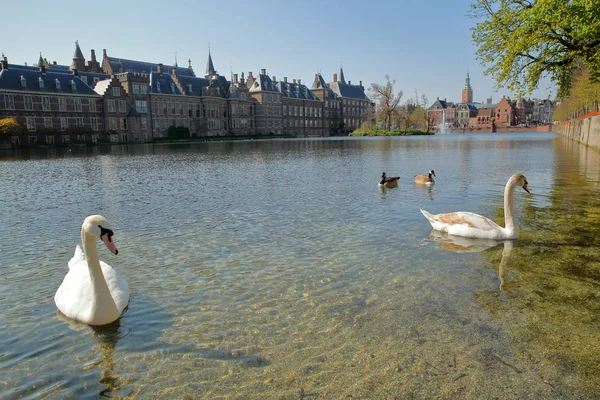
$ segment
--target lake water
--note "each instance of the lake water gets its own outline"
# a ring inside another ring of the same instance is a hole
[[[383,138],[334,138],[36,150],[0,154],[0,322],[0,398],[62,399],[67,398],[129,397],[143,399],[538,399],[591,399],[600,397],[600,154],[550,133],[512,133]],[[82,220],[89,214],[103,214],[112,225],[120,255],[114,256],[99,244],[99,255],[130,282],[130,306],[116,324],[98,329],[66,320],[57,313],[53,300],[78,242]],[[507,179],[516,172],[526,175],[532,195],[517,188],[515,202],[520,239],[490,247],[489,243],[455,241],[435,235],[418,208],[432,212],[471,211],[486,215],[503,225],[503,192]],[[430,188],[415,187],[412,176],[436,169],[436,184]],[[402,177],[397,188],[382,190],[376,185],[382,172]]]

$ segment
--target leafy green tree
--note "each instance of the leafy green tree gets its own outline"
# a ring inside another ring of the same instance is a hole
[[[487,67],[485,73],[494,77],[499,86],[506,87],[519,93],[530,92],[537,88],[542,76],[549,76],[558,87],[558,95],[563,98],[568,95],[571,83],[571,75],[576,68],[583,65],[590,69],[590,80],[595,81],[600,80],[600,0],[473,0],[470,15],[480,21],[472,29],[472,37],[478,49],[476,53],[480,62]]]
[[[376,83],[372,83],[369,89],[369,97],[377,103],[377,114],[378,118],[383,124],[387,130],[391,130],[392,121],[398,109],[403,94],[402,90],[395,94],[394,91],[395,80],[390,82],[390,77],[386,74],[386,83],[382,85]]]
[[[17,136],[27,133],[26,128],[14,118],[4,118],[0,120],[0,141],[9,141],[12,136]]]

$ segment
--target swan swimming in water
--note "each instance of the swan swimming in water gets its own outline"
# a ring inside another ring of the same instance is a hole
[[[514,174],[509,179],[506,185],[504,195],[504,211],[506,227],[501,227],[493,221],[480,215],[469,212],[456,212],[433,215],[426,211],[421,209],[422,213],[429,221],[434,229],[440,231],[453,235],[475,238],[494,239],[516,239],[518,236],[513,209],[514,190],[516,186],[521,186],[526,192],[530,193],[527,187],[528,183],[524,175],[520,174]]]
[[[399,182],[400,177],[387,177],[385,172],[383,172],[382,175],[381,179],[378,184],[381,187],[394,187],[398,185],[398,180]]]
[[[433,176],[431,175],[436,176],[434,170],[430,170],[428,174],[429,175],[415,175],[415,183],[420,184],[430,185],[435,184],[435,182],[432,177]]]
[[[129,303],[129,289],[127,281],[118,275],[111,266],[99,260],[96,245],[96,239],[102,240],[109,250],[116,255],[118,251],[113,241],[113,232],[110,225],[103,216],[97,215],[87,216],[82,225],[81,232],[81,239],[83,248],[77,245],[74,256],[68,263],[69,270],[57,291],[54,298],[57,307],[66,317],[91,325],[106,325],[118,319]]]

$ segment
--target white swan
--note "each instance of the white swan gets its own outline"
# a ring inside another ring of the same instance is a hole
[[[77,244],[74,256],[68,263],[69,271],[57,291],[54,298],[57,307],[66,317],[91,325],[105,325],[117,320],[129,303],[129,289],[127,281],[118,275],[109,265],[98,259],[96,244],[96,239],[100,238],[112,253],[119,254],[113,240],[113,232],[109,224],[103,216],[97,215],[87,216],[82,225],[81,234],[83,249]]]
[[[421,209],[421,211],[431,224],[433,229],[454,235],[474,238],[495,239],[516,239],[518,236],[513,210],[513,206],[514,190],[516,186],[520,186],[529,193],[527,186],[527,179],[521,174],[514,174],[509,179],[506,185],[504,195],[504,210],[506,227],[501,227],[493,221],[480,215],[468,212],[456,212],[433,215],[426,211]]]

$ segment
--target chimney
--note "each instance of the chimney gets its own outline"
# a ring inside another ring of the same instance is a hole
[[[106,58],[107,57],[107,53],[106,49],[103,49],[103,57]]]
[[[261,75],[266,75],[266,69],[261,69],[260,72]]]
[[[300,86],[301,82],[301,79],[298,79],[298,83]]]
[[[348,81],[348,85],[351,85],[351,81]]]
[[[53,65],[57,65],[57,62],[55,61],[53,61]]]
[[[72,68],[72,72],[74,76],[79,76],[79,74],[77,68]]]
[[[2,70],[4,69],[8,69],[8,63],[7,58],[8,57],[4,56],[1,62]]]
[[[296,84],[297,82],[297,80],[295,79],[293,79],[293,83]]]
[[[160,62],[157,66],[157,70],[159,74],[162,74],[163,72],[163,64],[161,63]]]
[[[362,87],[363,85],[362,84],[362,80],[359,81],[359,86]]]
[[[177,68],[172,68],[171,70],[171,74],[175,77],[177,77]]]
[[[337,73],[334,73],[333,78],[333,82],[337,82]]]
[[[95,50],[93,49],[91,49],[91,61],[95,62],[96,60],[97,62],[96,57]]]
[[[273,76],[272,79],[273,82],[276,82],[277,81],[276,76]]]
[[[284,82],[288,83],[286,82],[288,82],[288,78],[286,77],[283,78]]]
[[[46,69],[44,65],[45,64],[43,64],[39,66],[39,71],[43,74],[47,73],[46,72]]]
[[[234,84],[238,84],[238,74],[233,74],[233,82]]]

